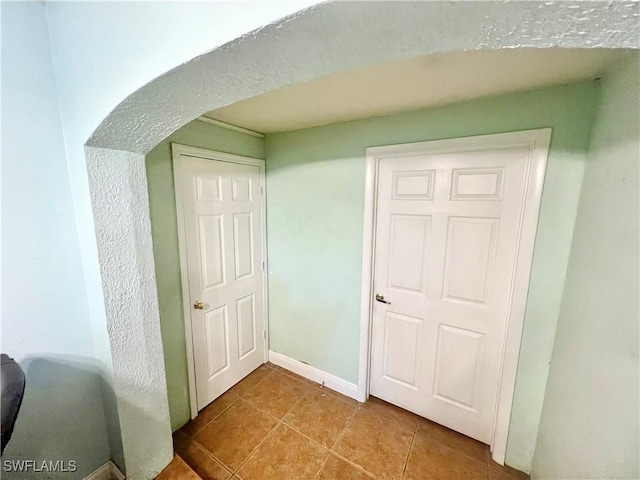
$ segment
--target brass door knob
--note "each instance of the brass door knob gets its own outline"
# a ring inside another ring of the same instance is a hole
[[[200,310],[204,309],[204,306],[202,302],[200,301],[196,301],[193,305],[194,309],[198,309]]]
[[[387,304],[390,304],[390,302],[386,301],[383,294],[376,293],[375,298],[376,301]]]

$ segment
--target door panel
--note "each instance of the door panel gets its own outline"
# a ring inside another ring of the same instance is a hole
[[[255,314],[254,295],[251,294],[236,301],[236,309],[238,316],[237,322],[238,326],[238,334],[239,358],[241,359],[250,354],[256,349],[256,337]]]
[[[445,255],[444,286],[444,298],[477,303],[485,303],[485,297],[491,277],[495,245],[495,233],[498,219],[465,217],[449,217],[449,222],[447,236],[447,245]]]
[[[234,228],[233,232],[234,238],[235,279],[238,280],[249,277],[253,274],[253,252],[254,248],[253,241],[253,224],[252,213],[234,213],[233,218]]]
[[[529,147],[512,147],[499,149],[418,154],[379,158],[378,174],[373,288],[389,303],[373,302],[372,342],[370,393],[486,443],[490,441],[499,381],[501,352],[504,339],[514,270],[529,154]]]
[[[260,190],[260,167],[180,155],[180,176],[186,245],[189,292],[183,292],[191,305],[202,301],[202,309],[191,308],[191,318],[198,410],[204,407],[264,362],[263,310],[262,233],[262,208]]]
[[[384,357],[383,374],[384,378],[404,384],[409,387],[416,388],[416,376],[419,366],[415,361],[420,358],[421,341],[417,340],[421,337],[422,319],[390,312],[387,312],[385,320]]]
[[[198,217],[198,231],[200,239],[200,246],[199,250],[202,278],[202,285],[203,289],[209,289],[224,284],[225,279],[223,229],[222,220],[222,215],[203,215]]]
[[[206,345],[209,347],[206,352],[207,358],[207,378],[209,379],[215,376],[219,372],[229,366],[228,330],[227,323],[226,306],[222,306],[204,314],[204,320],[206,336]]]
[[[392,215],[391,220],[389,263],[389,277],[388,282],[389,288],[401,289],[424,293],[426,265],[430,228],[430,217],[414,215]]]
[[[434,396],[441,399],[475,411],[476,407],[475,397],[478,384],[478,375],[482,361],[483,334],[463,329],[441,324],[439,332],[437,358],[435,368],[435,377]]]

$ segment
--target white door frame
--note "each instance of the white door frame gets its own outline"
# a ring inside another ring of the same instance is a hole
[[[502,354],[500,382],[494,417],[491,450],[493,460],[500,464],[504,464],[509,426],[526,305],[529,281],[531,271],[537,225],[551,135],[551,127],[533,130],[459,138],[367,148],[366,153],[365,202],[364,213],[360,336],[358,400],[362,402],[369,397],[369,377],[370,373],[372,305],[374,266],[378,167],[380,158],[401,157],[425,153],[442,153],[465,150],[469,151],[501,148],[528,147],[530,152],[525,183],[525,194],[520,216],[519,235],[515,268],[512,280],[512,289]]]
[[[264,344],[264,362],[268,361],[269,330],[268,325],[268,300],[267,261],[266,214],[266,196],[265,161],[263,160],[172,143],[171,145],[172,151],[178,234],[182,291],[188,374],[190,407],[191,419],[198,415],[195,370],[195,361],[193,344],[191,316],[191,304],[189,300],[189,287],[186,239],[185,230],[183,196],[181,181],[182,168],[181,163],[181,157],[194,157],[213,161],[234,163],[259,167],[261,200],[261,220],[262,242],[261,248],[263,261],[263,327],[265,334],[263,338]]]

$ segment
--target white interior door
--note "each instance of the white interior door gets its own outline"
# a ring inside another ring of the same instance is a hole
[[[523,145],[510,148],[483,148],[425,152],[379,159],[377,193],[373,293],[383,297],[372,302],[370,393],[485,443],[490,443],[500,379],[501,362],[514,276],[531,148]]]
[[[261,166],[251,165],[180,155],[177,160],[176,182],[180,182],[180,191],[183,212],[182,225],[186,251],[188,290],[184,292],[190,306],[191,332],[185,332],[192,337],[197,403],[198,411],[204,407],[264,362],[265,354],[262,230]]]

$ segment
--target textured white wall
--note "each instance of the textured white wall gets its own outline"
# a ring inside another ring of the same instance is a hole
[[[101,269],[113,364],[113,372],[127,476],[131,479],[147,478],[160,472],[172,454],[171,434],[157,300],[144,155],[126,152],[114,152],[87,146],[88,167]]]
[[[118,265],[110,264],[105,274],[104,258],[109,258],[111,245],[117,252],[120,245],[118,239],[101,243],[103,256],[99,257],[96,229],[110,230],[109,222],[117,223],[121,217],[113,213],[103,216],[109,209],[104,207],[120,208],[128,215],[127,203],[133,193],[126,190],[127,180],[114,186],[113,205],[105,202],[95,206],[100,213],[94,220],[84,146],[87,139],[108,113],[129,94],[170,69],[206,51],[232,40],[240,35],[305,6],[305,2],[207,2],[46,2],[62,121],[73,204],[66,211],[74,212],[88,302],[88,315],[93,336],[85,344],[93,343],[96,360],[106,370],[105,376],[114,394],[105,396],[105,408],[112,439],[112,454],[121,466],[126,463],[128,478],[151,478],[171,457],[171,441],[168,416],[165,411],[167,401],[154,280],[146,274],[153,271],[152,255],[146,258],[145,275],[136,270],[138,249],[111,258],[123,262]],[[119,278],[122,271],[139,275],[143,284],[131,284],[137,293],[151,294],[152,313],[149,325],[145,326],[135,320],[140,310],[131,311],[136,315],[126,317],[127,304],[104,299],[116,299],[123,291]],[[133,237],[137,228],[144,229],[139,239],[147,236],[148,211],[147,207],[139,217],[124,216],[131,224]],[[117,178],[115,170],[96,174],[104,187]],[[146,182],[143,171],[142,182],[135,184],[146,193]],[[112,165],[122,166],[121,152],[111,152],[119,158]],[[127,372],[141,374],[140,379],[126,377]],[[140,336],[127,337],[131,326]],[[123,445],[115,443],[122,429]],[[132,170],[126,172],[133,174],[135,161],[130,158]],[[134,387],[138,381],[145,387],[139,389]],[[103,189],[97,188],[95,192],[99,196]]]
[[[88,183],[84,145],[91,134],[108,113],[129,94],[168,70],[188,61],[197,55],[228,42],[245,33],[313,2],[295,1],[271,2],[243,2],[239,3],[215,1],[191,2],[46,2],[46,8],[53,52],[55,73],[66,147],[70,181],[88,296],[90,317],[94,334],[94,347],[101,362],[110,367],[111,362],[107,336],[102,288]]]
[[[435,1],[381,2],[333,2],[315,6],[295,16],[264,27],[174,69],[129,96],[112,111],[90,138],[89,145],[129,150],[146,153],[162,139],[190,120],[207,111],[274,89],[341,71],[409,57],[462,50],[528,47],[535,48],[637,48],[640,43],[637,2],[615,2],[607,4],[595,2],[441,2]]]
[[[638,407],[639,387],[639,241],[640,90],[640,61],[637,53],[602,79],[601,105],[594,124],[585,172],[565,288],[531,478],[546,479],[589,478],[640,479],[639,453],[640,421]]]

